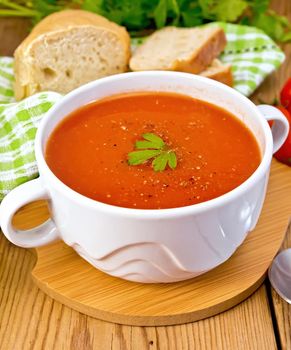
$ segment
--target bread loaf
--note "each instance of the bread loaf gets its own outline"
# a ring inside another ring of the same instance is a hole
[[[226,45],[226,38],[224,32],[221,28],[212,26],[207,26],[200,28],[186,28],[166,27],[153,33],[134,53],[130,61],[130,67],[133,71],[156,70],[169,70],[193,73],[199,73],[206,69],[211,63],[220,53]]]
[[[98,15],[83,10],[66,10],[48,16],[36,26],[15,52],[15,98],[19,100],[40,91],[55,91],[61,93],[66,93],[79,86],[90,81],[109,75],[124,72],[128,69],[128,65],[130,54],[130,36],[124,28]]]
[[[229,64],[224,64],[218,59],[214,59],[210,66],[208,68],[199,74],[202,76],[204,76],[221,82],[229,86],[233,86],[233,78],[231,70],[231,65]]]

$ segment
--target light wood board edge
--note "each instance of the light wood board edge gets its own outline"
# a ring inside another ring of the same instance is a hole
[[[44,292],[49,296],[59,302],[70,307],[79,312],[104,321],[125,325],[136,326],[166,326],[183,324],[205,319],[206,318],[216,315],[233,307],[243,301],[256,291],[262,284],[266,276],[266,272],[253,284],[248,287],[247,289],[231,298],[227,301],[222,301],[222,302],[207,308],[198,311],[183,313],[176,315],[150,316],[141,316],[125,315],[99,310],[84,304],[80,303],[75,300],[55,292],[53,289],[49,288],[48,284],[44,283],[35,277],[35,276],[32,270],[32,278],[35,284]]]

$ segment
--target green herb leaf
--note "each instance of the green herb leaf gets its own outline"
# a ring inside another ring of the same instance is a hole
[[[202,9],[204,17],[209,19],[221,21],[228,21],[232,22],[237,20],[238,18],[248,6],[247,0],[219,0],[221,1],[213,0],[199,0],[199,3]]]
[[[163,171],[164,171],[167,165],[168,161],[168,153],[162,153],[154,159],[152,163],[152,165],[154,169],[154,171],[158,172]]]
[[[185,27],[189,27],[196,26],[203,24],[203,20],[202,11],[200,7],[195,7],[197,8],[190,9],[186,11],[181,12],[182,22]]]
[[[157,146],[157,148],[161,148],[165,146],[165,144],[163,140],[158,136],[152,133],[146,133],[141,136],[144,138],[144,139],[156,144]]]
[[[138,149],[162,149],[165,145],[164,141],[161,138],[154,134],[150,133],[147,133],[142,135],[142,137],[146,140],[144,141],[137,141],[135,144],[135,148]]]
[[[128,156],[128,161],[129,165],[139,165],[144,163],[148,160],[161,154],[161,150],[142,150],[140,151],[134,151],[129,153]]]
[[[225,0],[223,1],[219,1],[218,5],[216,6],[214,14],[219,21],[227,21],[232,22],[236,21],[243,12],[248,6],[247,2],[243,0],[233,0],[231,3],[229,0]]]
[[[177,158],[175,152],[171,151],[168,154],[168,163],[170,168],[172,169],[176,168],[177,164]]]
[[[291,40],[291,31],[288,31],[290,32],[284,34],[281,38],[281,41],[284,42],[290,42]]]
[[[167,17],[167,0],[160,0],[157,7],[155,8],[154,13],[154,18],[157,28],[161,28],[161,27],[165,26],[166,21]]]
[[[172,25],[190,27],[199,25],[213,21],[237,22],[256,26],[264,31],[275,40],[285,42],[290,40],[290,22],[285,16],[280,16],[275,12],[268,9],[270,0],[37,0],[0,0],[0,16],[28,17],[32,19],[32,24],[36,23],[46,16],[57,11],[72,8],[78,8],[90,11],[104,16],[118,24],[125,26],[130,31],[131,35],[142,36],[157,28],[160,28],[166,25]]]
[[[176,168],[177,164],[177,158],[175,153],[173,150],[169,150],[168,147],[162,139],[158,136],[152,133],[147,133],[142,135],[144,139],[136,142],[134,147],[138,150],[128,153],[128,165],[138,165],[142,164],[151,159],[153,159],[152,164],[153,167],[156,172],[160,171],[164,171],[168,165],[172,169]]]
[[[250,24],[255,26],[261,29],[267,33],[265,34],[267,34],[276,40],[280,41],[284,39],[287,35],[287,39],[290,32],[291,31],[285,31],[289,26],[287,21],[285,21],[285,17],[276,15],[275,14],[271,12],[272,13],[266,14],[262,13],[254,17]]]
[[[250,0],[252,1],[248,1],[250,6],[252,10],[255,15],[262,13],[265,13],[267,11],[270,1],[271,0]]]
[[[135,144],[135,148],[138,149],[158,149],[161,148],[157,146],[156,143],[149,141],[137,141]]]
[[[178,6],[177,0],[167,0],[168,12],[170,17],[176,18],[176,17],[178,18],[180,14],[179,4]]]

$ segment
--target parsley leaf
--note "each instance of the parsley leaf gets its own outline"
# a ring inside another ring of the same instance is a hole
[[[221,1],[213,0],[198,0],[203,12],[203,16],[208,19],[223,21],[228,21],[232,22],[237,20],[238,18],[248,6],[247,0],[219,0]]]
[[[252,9],[253,12],[256,16],[256,14],[265,13],[267,11],[270,1],[271,0],[248,0],[249,4]]]
[[[152,133],[146,133],[142,135],[144,139],[151,143],[154,146],[150,147],[145,147],[148,148],[156,148],[160,149],[164,147],[165,145],[164,141],[159,137],[156,135]],[[138,143],[139,141],[136,142]],[[136,145],[137,148],[137,143]]]
[[[160,0],[157,7],[155,8],[154,13],[154,18],[157,28],[161,28],[161,27],[165,26],[167,17],[167,0]]]
[[[269,8],[270,0],[28,0],[0,0],[0,16],[18,16],[31,18],[33,24],[37,23],[44,17],[54,12],[65,9],[72,8],[78,8],[97,13],[119,24],[124,26],[130,31],[131,35],[140,36],[146,35],[154,29],[170,25],[189,27],[200,25],[212,21],[224,21],[252,25],[264,30],[269,36],[278,41],[285,42],[291,41],[291,27],[290,22],[287,17],[281,16]]]
[[[290,31],[286,33],[283,33],[285,34],[281,37],[281,41],[284,42],[291,42],[291,31]]]
[[[161,151],[159,150],[143,150],[141,151],[134,151],[128,154],[128,163],[131,165],[137,165],[142,164],[148,160],[161,154]]]
[[[135,148],[138,150],[128,153],[128,165],[139,165],[144,163],[149,160],[153,159],[152,164],[154,171],[158,172],[160,171],[164,171],[168,165],[171,169],[175,169],[177,165],[177,158],[175,153],[173,150],[169,150],[165,142],[158,136],[152,133],[146,133],[142,135],[144,140],[140,140],[135,143]]]
[[[164,171],[167,165],[168,159],[168,154],[164,152],[163,151],[160,155],[155,158],[154,159],[152,163],[154,170],[154,171],[159,172]]]
[[[176,168],[177,164],[177,158],[175,152],[172,151],[168,153],[168,164],[171,169],[172,169]]]
[[[267,34],[273,38],[278,41],[290,41],[291,26],[286,17],[277,15],[273,11],[269,11],[266,13],[261,13],[253,17],[253,18],[250,22],[250,24],[255,26],[263,30]]]

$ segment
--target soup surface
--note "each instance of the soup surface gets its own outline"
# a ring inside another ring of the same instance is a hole
[[[117,95],[91,103],[75,111],[63,120],[55,129],[48,140],[46,148],[46,161],[53,172],[61,181],[76,191],[92,199],[117,206],[142,209],[156,209],[171,208],[191,205],[212,199],[228,192],[241,184],[255,171],[261,160],[259,148],[253,135],[237,118],[225,110],[211,104],[182,95],[171,93],[142,92]],[[164,171],[154,171],[151,159],[139,165],[128,165],[128,154],[135,150],[135,142],[142,139],[145,132],[159,136],[176,155],[178,165],[172,170],[168,165]]]

